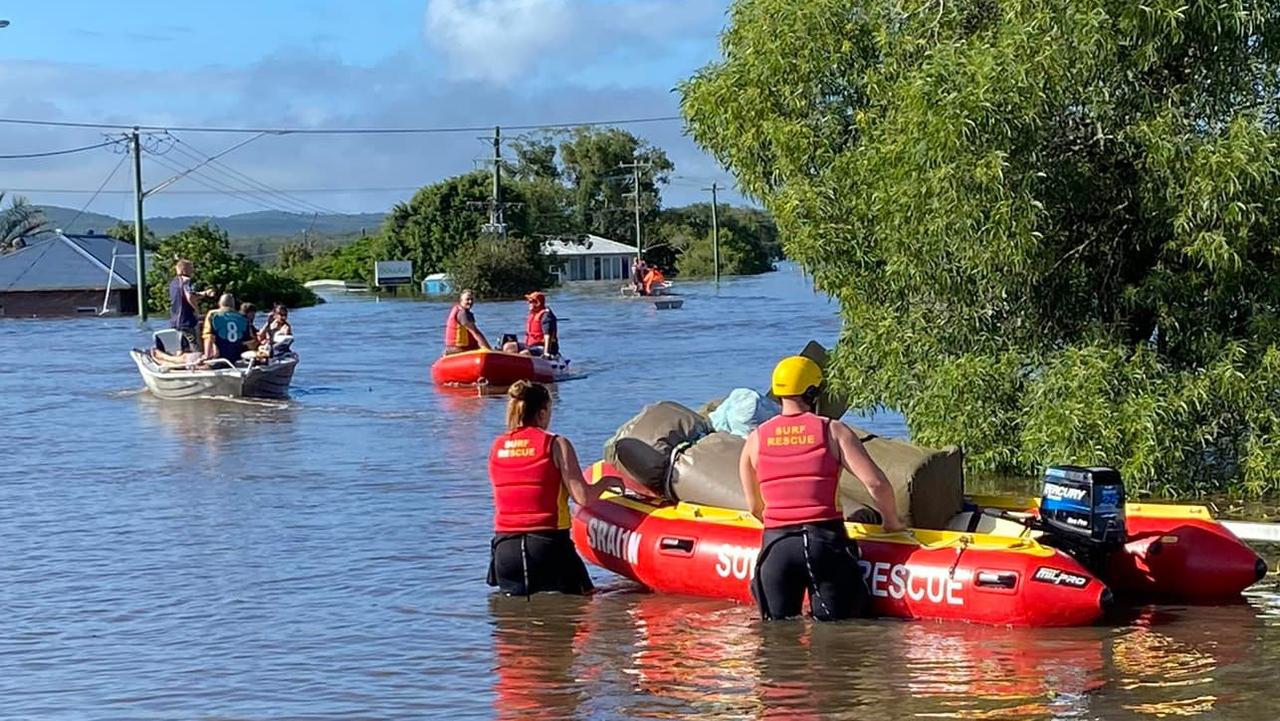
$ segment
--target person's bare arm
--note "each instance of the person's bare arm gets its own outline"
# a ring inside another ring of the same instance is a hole
[[[587,483],[583,475],[581,466],[575,449],[570,441],[562,436],[557,436],[553,443],[553,459],[562,476],[562,482],[572,498],[579,507],[597,499],[604,487],[597,487]]]
[[[765,507],[756,470],[758,449],[758,434],[754,430],[748,435],[739,459],[739,475],[750,514],[762,521]]]
[[[487,338],[478,328],[473,320],[468,320],[461,323],[476,339],[482,348],[488,350],[492,350],[492,347]]]
[[[862,444],[850,428],[838,421],[831,421],[831,432],[839,450],[842,465],[862,482],[871,495],[882,518],[882,526],[888,533],[907,530],[900,520],[892,486],[882,471],[870,457]]]

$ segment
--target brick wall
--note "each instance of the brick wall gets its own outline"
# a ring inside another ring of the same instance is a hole
[[[0,293],[0,317],[19,318],[85,315],[96,315],[102,308],[104,290],[81,290],[77,291],[41,291]],[[107,312],[130,314],[136,313],[136,291],[132,289],[112,290]]]

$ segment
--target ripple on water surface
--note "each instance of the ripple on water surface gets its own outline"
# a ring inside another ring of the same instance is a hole
[[[490,514],[484,452],[502,423],[503,398],[433,389],[428,372],[448,305],[368,299],[333,303],[293,313],[302,358],[288,403],[160,402],[144,392],[126,350],[149,341],[130,319],[0,322],[1,554],[0,717],[31,719],[136,718],[775,719],[908,718],[981,719],[1274,718],[1272,669],[1280,656],[1280,603],[1273,584],[1228,607],[1144,607],[1093,629],[1033,630],[880,620],[823,626],[800,622],[761,624],[752,609],[723,602],[650,595],[596,568],[591,572],[603,590],[592,598],[496,599],[485,585]],[[584,378],[557,387],[554,424],[590,461],[614,429],[644,404],[665,397],[695,406],[736,386],[764,387],[772,362],[814,338],[831,346],[841,327],[834,304],[810,291],[799,273],[784,272],[712,285],[681,282],[686,306],[669,312],[617,297],[614,287],[581,287],[552,293],[567,353]],[[478,321],[491,335],[523,327],[524,303],[480,303]],[[905,434],[901,417],[885,414],[857,421],[887,435]]]

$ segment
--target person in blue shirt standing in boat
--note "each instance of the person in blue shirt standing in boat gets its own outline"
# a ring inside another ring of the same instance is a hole
[[[248,319],[237,310],[236,299],[232,293],[224,293],[219,300],[219,307],[206,315],[204,326],[204,350],[206,359],[220,357],[234,363],[240,359],[250,335]]]
[[[191,352],[199,350],[197,327],[199,319],[198,306],[200,297],[212,297],[215,291],[207,289],[198,294],[194,292],[192,277],[194,271],[192,262],[183,258],[175,263],[175,276],[172,280],[169,287],[171,327],[182,333],[182,352]]]

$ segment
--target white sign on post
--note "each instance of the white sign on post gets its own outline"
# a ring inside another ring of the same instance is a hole
[[[375,284],[379,286],[392,286],[412,283],[412,261],[377,261],[375,265]]]

